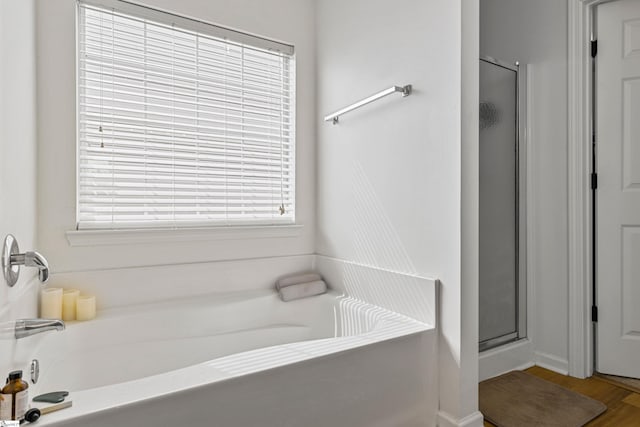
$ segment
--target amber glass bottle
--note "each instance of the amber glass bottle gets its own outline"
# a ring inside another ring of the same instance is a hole
[[[0,398],[0,420],[22,420],[28,408],[28,383],[22,380],[22,371],[12,371],[9,375],[7,384],[2,388]]]

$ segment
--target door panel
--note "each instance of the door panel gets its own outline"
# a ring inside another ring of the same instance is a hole
[[[640,137],[640,119],[640,84],[640,77],[623,81],[623,97],[624,101],[623,110],[624,115],[623,120],[624,127],[623,132],[623,190],[640,190]]]
[[[628,21],[624,23],[624,54],[625,58],[636,55],[636,56],[640,56],[640,19],[634,19]]]
[[[622,339],[638,339],[640,328],[640,310],[638,304],[640,300],[640,266],[640,226],[623,226],[622,241],[623,245],[622,274]]]
[[[596,195],[596,275],[598,314],[597,333],[597,370],[603,373],[640,378],[640,0],[619,0],[598,6],[598,53],[596,61],[596,90],[597,108],[596,117],[598,189]]]

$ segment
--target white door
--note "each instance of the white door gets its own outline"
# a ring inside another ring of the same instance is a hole
[[[598,322],[597,327],[597,370],[603,373],[640,378],[640,0],[619,0],[598,6],[597,15],[598,50],[596,59],[597,155],[598,188],[596,192],[596,250]]]

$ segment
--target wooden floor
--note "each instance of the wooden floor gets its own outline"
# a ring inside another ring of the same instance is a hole
[[[592,427],[610,426],[621,427],[640,427],[640,394],[628,390],[617,386],[596,377],[592,377],[587,379],[578,379],[559,374],[539,367],[533,367],[526,370],[529,373],[600,401],[607,405],[608,410],[585,426]],[[485,421],[484,425],[487,427],[493,427],[493,424]]]

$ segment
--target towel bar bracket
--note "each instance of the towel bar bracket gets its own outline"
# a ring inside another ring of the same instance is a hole
[[[409,96],[411,94],[412,90],[412,85],[409,84],[402,87],[402,96],[405,97]]]

